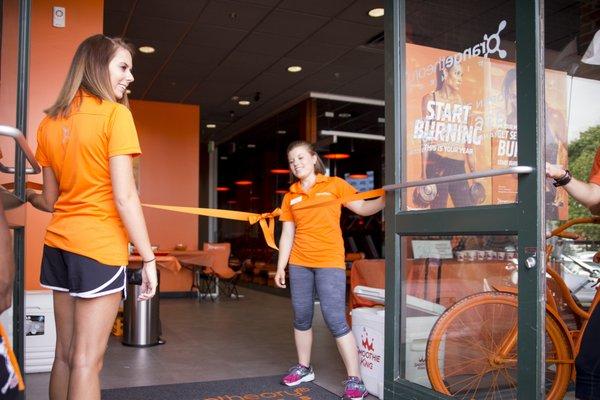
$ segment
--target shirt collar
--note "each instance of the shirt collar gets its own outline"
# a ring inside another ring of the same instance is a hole
[[[301,188],[301,183],[298,179],[298,181],[291,185],[290,188],[290,193],[301,194],[306,192]],[[330,178],[320,173],[316,175],[315,185],[319,183],[326,182],[330,179]]]

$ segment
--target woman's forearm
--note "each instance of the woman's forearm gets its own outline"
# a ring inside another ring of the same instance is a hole
[[[28,192],[27,197],[27,201],[33,205],[37,209],[47,212],[52,213],[54,210],[54,203],[50,206],[47,201],[44,195],[36,193],[32,191],[33,192]]]
[[[134,190],[130,195],[123,199],[115,201],[117,210],[126,229],[130,240],[136,248],[142,259],[147,261],[153,259],[154,255],[152,251],[140,202],[137,194]]]
[[[293,241],[294,229],[286,228],[285,225],[280,238],[279,245],[279,249],[277,265],[277,269],[283,270],[287,266],[291,252]]]

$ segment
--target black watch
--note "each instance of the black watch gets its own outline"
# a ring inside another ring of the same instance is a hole
[[[571,181],[572,177],[572,176],[569,170],[565,170],[565,174],[561,177],[557,179],[554,180],[556,181],[552,184],[556,187],[563,186],[567,184]]]

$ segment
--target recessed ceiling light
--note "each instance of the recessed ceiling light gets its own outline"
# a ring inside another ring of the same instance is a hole
[[[333,118],[335,115],[335,113],[331,111],[327,111],[324,113],[325,117],[329,118]]]
[[[343,118],[349,118],[351,117],[351,113],[340,113],[339,112],[338,117]]]
[[[250,101],[246,100],[242,100],[238,101],[238,104],[242,106],[246,106],[250,105]]]
[[[385,123],[385,118],[383,117],[378,117],[377,119],[378,123]]]
[[[254,144],[247,144],[247,148],[251,148],[252,149],[256,148],[256,145]]]
[[[281,130],[277,130],[276,133],[282,135],[287,133],[287,131],[285,130],[279,129]]]
[[[369,10],[368,15],[373,18],[378,18],[384,16],[384,8],[372,8],[374,9]]]
[[[287,66],[287,71],[292,73],[296,73],[301,71],[302,69],[302,67],[298,65],[293,65],[288,67]]]
[[[228,160],[228,157],[226,156],[220,156],[220,159],[223,160]]]
[[[126,89],[126,94],[131,94],[131,90],[130,89]]]
[[[207,125],[206,123],[206,128],[207,128],[211,129],[216,128],[216,124],[212,123],[208,123]]]
[[[140,48],[139,46],[139,51],[146,54],[150,54],[155,52],[155,48],[151,46],[141,46]]]

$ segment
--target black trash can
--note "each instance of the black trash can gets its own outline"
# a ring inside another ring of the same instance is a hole
[[[156,293],[150,300],[141,301],[137,300],[140,293],[142,281],[142,269],[131,269],[127,268],[127,296],[124,302],[123,329],[123,344],[128,346],[141,347],[147,347],[165,343],[160,337],[161,332],[159,312],[159,285],[157,286]],[[157,269],[158,282],[160,283],[159,273]]]

